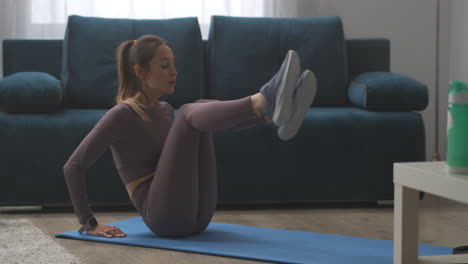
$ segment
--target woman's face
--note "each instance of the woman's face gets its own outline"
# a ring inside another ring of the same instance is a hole
[[[145,80],[150,83],[149,90],[148,92],[155,96],[159,97],[164,94],[173,94],[176,84],[176,80],[177,72],[175,66],[175,57],[172,52],[171,48],[164,44],[162,44],[156,48],[155,55],[150,62],[149,67],[149,71],[145,75]],[[144,85],[148,87],[148,84]]]

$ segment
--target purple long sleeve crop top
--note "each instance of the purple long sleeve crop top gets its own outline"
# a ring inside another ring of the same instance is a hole
[[[120,103],[109,109],[73,152],[63,168],[65,178],[72,203],[80,224],[84,225],[94,216],[88,202],[86,187],[86,170],[93,165],[100,156],[110,147],[115,165],[124,184],[128,183],[155,171],[163,146],[173,121],[173,109],[171,105],[165,102],[159,102],[159,107],[155,107],[149,114],[153,122],[147,123],[127,104]]]

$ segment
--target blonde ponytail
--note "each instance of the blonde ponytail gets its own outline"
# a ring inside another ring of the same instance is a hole
[[[115,99],[116,104],[123,103],[127,104],[146,122],[152,122],[152,121],[148,114],[148,107],[143,104],[136,99],[137,95],[142,95],[147,99],[146,94],[142,88],[142,86],[133,69],[135,65],[139,65],[143,69],[148,70],[150,61],[153,59],[156,48],[162,44],[168,44],[158,36],[150,35],[146,35],[136,40],[127,40],[120,44],[117,50],[117,64],[119,80],[119,84],[118,93]]]

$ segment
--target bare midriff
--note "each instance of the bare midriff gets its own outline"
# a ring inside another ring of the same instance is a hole
[[[127,184],[126,183],[126,188],[129,195],[130,199],[132,199],[134,190],[142,183],[147,180],[153,177],[154,176],[154,172],[151,172],[151,173],[147,175],[133,181]]]

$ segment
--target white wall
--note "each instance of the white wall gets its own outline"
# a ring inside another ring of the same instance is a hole
[[[438,39],[439,47],[439,64],[438,75],[439,78],[438,83],[438,111],[437,109],[438,126],[437,130],[438,146],[437,150],[440,155],[441,160],[446,160],[446,140],[447,132],[446,134],[447,126],[447,114],[448,96],[449,84],[451,77],[450,70],[451,44],[453,41],[451,40],[452,32],[452,1],[446,1],[442,0],[438,2],[440,6],[439,11],[439,41]]]
[[[451,18],[451,23],[450,64],[450,79],[458,79],[468,81],[468,18],[467,14],[468,8],[468,1],[464,0],[453,0],[451,10],[452,11]]]
[[[468,83],[468,26],[468,1],[464,0],[459,0],[445,1],[441,0],[442,6],[445,13],[443,17],[444,19],[443,23],[445,35],[440,38],[447,48],[442,50],[441,60],[445,60],[440,65],[444,71],[442,75],[443,83],[441,79],[439,98],[439,149],[442,159],[446,160],[446,148],[447,144],[446,137],[447,116],[449,83],[450,80],[462,80]]]
[[[336,15],[342,17],[346,38],[388,38],[391,43],[391,71],[412,77],[427,85],[429,89],[429,107],[422,113],[426,129],[426,159],[430,160],[435,149],[435,102],[436,72],[437,0],[356,0],[298,0],[297,7],[299,16],[323,16]]]

